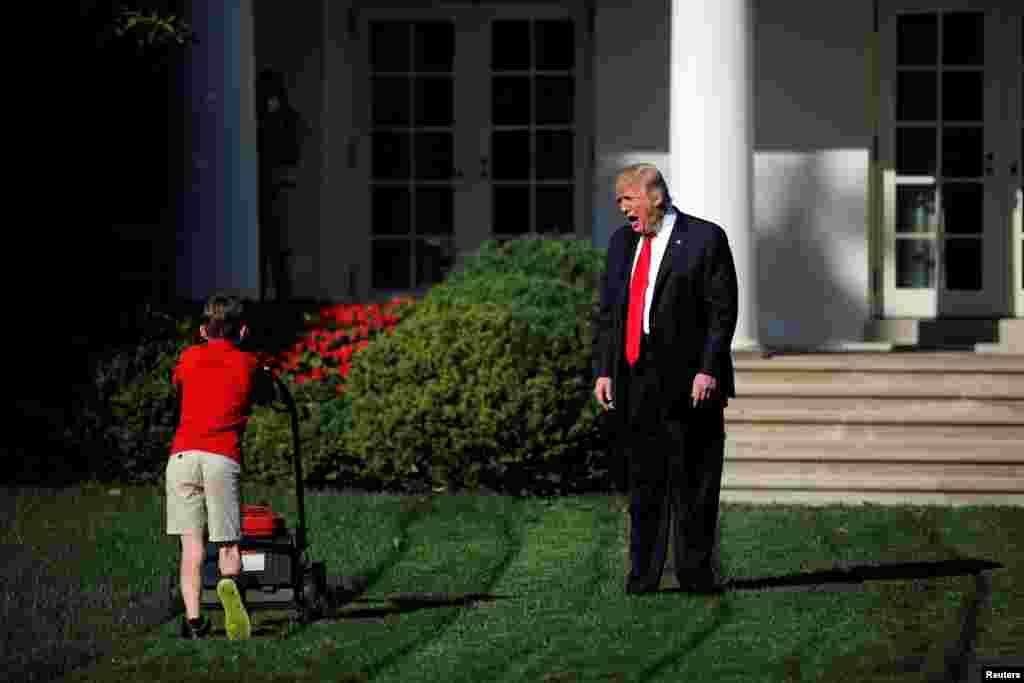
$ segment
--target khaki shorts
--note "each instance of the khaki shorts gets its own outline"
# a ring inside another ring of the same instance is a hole
[[[240,538],[240,464],[225,456],[204,451],[192,450],[172,454],[166,467],[167,534],[178,535],[189,532],[200,533],[208,525],[209,541],[216,543],[237,542]]]

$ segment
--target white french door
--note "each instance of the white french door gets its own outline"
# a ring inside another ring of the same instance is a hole
[[[572,236],[585,235],[584,186],[589,158],[582,132],[589,114],[581,104],[581,83],[585,82],[584,28],[579,11],[565,7],[517,5],[475,6],[466,4],[450,8],[378,8],[360,11],[361,35],[366,36],[366,155],[361,164],[370,198],[371,286],[375,293],[421,291],[445,278],[459,256],[489,238],[512,239],[531,233]]]
[[[1014,162],[1020,149],[1006,108],[1009,97],[1020,99],[1018,67],[1018,28],[998,6],[967,0],[948,0],[941,5],[915,0],[891,0],[882,4],[882,97],[880,159],[883,176],[883,307],[885,317],[1002,317],[1013,307],[1010,284],[1015,261],[1010,254]]]
[[[1024,318],[1024,9],[1012,24],[1016,34],[1016,67],[1013,75],[1016,85],[1016,97],[1008,98],[1011,115],[1016,142],[1011,148],[1018,156],[1011,165],[1012,203],[1013,238],[1011,248],[1014,260],[1014,271],[1012,277],[1012,286],[1015,316]]]

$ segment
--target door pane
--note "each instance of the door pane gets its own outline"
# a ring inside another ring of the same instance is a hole
[[[937,77],[935,71],[898,72],[896,99],[897,119],[904,121],[932,121],[937,120],[937,104],[938,98]]]
[[[424,22],[415,24],[413,69],[417,72],[451,72],[453,68],[455,45],[454,25],[450,22]]]
[[[377,235],[389,235],[410,234],[411,228],[410,191],[405,187],[396,187],[378,186],[373,188],[373,216],[372,221],[373,233]]]
[[[944,232],[948,234],[968,234],[979,235],[983,234],[984,220],[983,183],[946,183],[943,187],[943,204]]]
[[[370,30],[371,67],[373,71],[406,72],[410,70],[410,30],[411,24],[407,22],[372,22]]]
[[[558,21],[537,21],[535,25],[536,69],[541,70],[569,70],[573,68],[575,55],[574,44],[573,25],[571,21],[560,20]]]
[[[529,125],[531,117],[531,80],[529,76],[502,76],[492,78],[492,122],[496,125]]]
[[[572,131],[538,131],[536,135],[537,149],[537,160],[536,177],[541,180],[550,179],[572,179],[574,170],[574,137]]]
[[[574,232],[575,228],[573,216],[573,187],[571,186],[558,187],[542,186],[537,188],[536,215],[537,232],[544,234],[568,234]]]
[[[980,12],[953,12],[943,16],[943,65],[984,65],[984,14]]]
[[[451,179],[454,174],[454,164],[453,133],[447,132],[415,133],[416,178],[422,180],[444,180]]]
[[[491,62],[493,71],[522,70],[529,70],[531,66],[531,59],[530,22],[526,20],[501,20],[492,22],[492,57]]]
[[[541,76],[536,78],[537,99],[535,117],[535,123],[540,125],[553,124],[572,124],[574,117],[574,79],[570,76]]]
[[[984,117],[984,110],[983,71],[978,71],[943,72],[943,119],[947,121],[974,121],[981,122]]]
[[[982,240],[977,238],[946,239],[945,246],[945,287],[950,290],[979,291],[982,287]]]
[[[901,233],[930,233],[934,231],[936,226],[936,216],[935,187],[918,187],[905,185],[896,187],[897,200],[896,232]]]
[[[500,234],[524,234],[529,232],[531,228],[530,223],[531,208],[530,201],[530,188],[527,184],[519,186],[494,186],[493,191],[493,199],[492,203],[493,211],[492,222],[494,232]]]
[[[410,159],[410,137],[408,133],[381,132],[375,132],[372,137],[373,151],[372,174],[375,179],[406,179],[410,177],[411,170]]]
[[[416,233],[423,235],[450,235],[454,233],[454,195],[452,187],[419,187],[416,192]]]
[[[427,286],[443,281],[453,266],[455,253],[453,240],[448,238],[426,238],[416,240],[416,287]]]
[[[898,65],[933,65],[937,64],[938,46],[938,19],[936,13],[910,14],[899,16],[897,20]]]
[[[415,126],[451,126],[454,120],[453,107],[453,77],[421,77],[415,79]]]
[[[901,288],[934,288],[935,260],[935,249],[933,240],[917,239],[897,239],[896,244],[896,287]]]
[[[935,173],[937,156],[935,129],[930,127],[916,128],[897,127],[896,132],[896,173],[902,175],[930,175]]]
[[[393,239],[391,240],[374,240],[372,247],[372,288],[377,289],[410,289],[411,240],[405,239]]]
[[[383,126],[404,126],[409,124],[411,111],[409,85],[408,77],[403,76],[377,77],[372,79],[372,119],[374,125]]]
[[[493,177],[497,180],[525,180],[530,178],[531,172],[531,137],[529,131],[494,131],[492,137]]]
[[[951,126],[943,128],[943,156],[942,175],[949,177],[978,177],[982,176],[983,156],[983,127],[957,127]]]

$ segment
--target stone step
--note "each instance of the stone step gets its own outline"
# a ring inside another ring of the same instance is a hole
[[[959,442],[925,441],[914,443],[867,441],[853,441],[834,443],[819,441],[798,441],[768,440],[759,442],[737,441],[730,435],[725,442],[725,459],[736,461],[771,461],[775,462],[796,461],[840,462],[848,461],[879,462],[951,462],[955,463],[988,462],[1007,464],[1024,464],[1024,440]]]
[[[723,466],[722,489],[762,490],[779,489],[791,490],[842,491],[860,490],[877,491],[905,491],[942,493],[959,492],[1024,494],[1024,464],[1005,464],[983,463],[965,464],[941,462],[930,465],[919,463],[782,462],[726,461]]]
[[[755,371],[745,370],[736,373],[736,391],[738,400],[749,396],[802,396],[837,397],[870,396],[932,398],[1024,399],[1024,373],[991,374],[978,372],[954,373],[869,372],[861,370],[839,372],[785,369]]]
[[[805,370],[841,372],[861,371],[866,372],[936,373],[984,373],[988,374],[1007,373],[1024,374],[1024,354],[991,354],[967,352],[925,352],[827,353],[800,353],[772,355],[767,358],[757,352],[734,352],[734,366],[737,372],[746,371]]]
[[[726,428],[728,440],[738,443],[769,444],[805,443],[809,445],[838,446],[846,444],[875,444],[887,448],[897,446],[941,443],[956,446],[967,447],[981,442],[1004,443],[1024,443],[1024,425],[886,424],[860,424],[838,423],[833,424],[760,422],[728,422]]]
[[[754,489],[722,489],[720,498],[723,503],[748,505],[859,506],[866,503],[878,505],[949,506],[1005,506],[1024,507],[1024,493],[963,492],[957,491],[947,492],[896,491],[858,490]]]
[[[827,424],[842,423],[865,424],[877,423],[896,424],[921,424],[1024,425],[1024,400],[934,399],[918,399],[891,397],[869,397],[747,396],[731,400],[725,412],[729,423],[744,422],[808,423]]]

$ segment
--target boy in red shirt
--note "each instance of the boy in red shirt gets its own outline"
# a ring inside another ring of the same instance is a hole
[[[181,631],[184,638],[203,638],[210,632],[210,619],[200,616],[201,568],[205,552],[204,527],[208,530],[209,540],[219,546],[220,580],[216,589],[224,608],[226,633],[230,639],[249,639],[251,624],[236,580],[242,569],[238,543],[241,537],[240,490],[242,441],[253,403],[266,403],[274,397],[269,375],[261,369],[255,354],[237,348],[249,331],[243,319],[243,302],[236,296],[215,293],[206,304],[199,333],[208,342],[189,347],[182,353],[172,376],[181,402],[181,415],[166,468],[167,534],[180,535],[182,551],[180,569],[181,588],[185,609]]]

